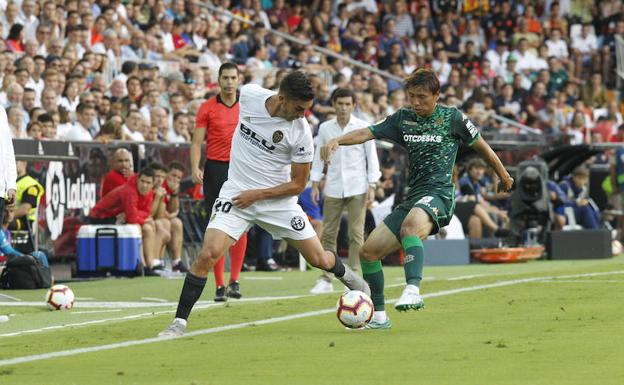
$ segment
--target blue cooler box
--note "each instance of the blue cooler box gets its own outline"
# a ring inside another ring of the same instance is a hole
[[[123,274],[136,274],[141,260],[142,233],[139,225],[82,225],[79,230],[77,238],[77,273],[84,275],[109,272]]]

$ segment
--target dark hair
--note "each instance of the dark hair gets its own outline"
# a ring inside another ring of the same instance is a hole
[[[237,74],[241,73],[240,72],[236,64],[235,64],[231,62],[224,62],[219,68],[218,73],[218,77],[220,77],[221,76],[223,71],[226,70],[232,69],[236,70]]]
[[[173,161],[169,163],[168,167],[168,171],[177,170],[182,171],[180,172],[185,173],[186,170],[184,166],[181,162],[177,161]]]
[[[311,81],[303,71],[296,70],[290,73],[285,76],[280,83],[279,88],[279,93],[289,99],[304,101],[308,101],[314,99],[314,93]]]
[[[137,63],[133,61],[127,61],[123,63],[121,67],[121,72],[127,75],[131,73],[137,69],[138,67]]]
[[[353,92],[349,89],[343,88],[336,88],[338,89],[334,90],[331,96],[331,102],[335,102],[338,98],[349,97],[351,98],[353,103],[355,103],[355,96]]]
[[[148,164],[148,168],[150,168],[154,171],[162,171],[166,173],[168,171],[167,167],[160,163],[156,162],[152,162]]]
[[[82,114],[87,109],[96,109],[96,108],[93,104],[89,103],[79,103],[76,109],[76,112]]]
[[[9,31],[7,38],[7,40],[12,40],[16,41],[19,38],[20,34],[24,28],[23,24],[17,23],[12,25]]]
[[[439,80],[437,76],[433,70],[428,68],[419,68],[410,74],[405,80],[405,88],[419,87],[423,86],[427,88],[433,94],[439,93],[441,88]]]
[[[146,167],[141,169],[138,173],[137,179],[139,179],[141,176],[145,176],[149,177],[153,179],[154,177],[154,170],[151,166]]]
[[[54,123],[54,121],[50,114],[46,113],[44,113],[37,118],[37,121],[40,123]]]
[[[174,122],[178,120],[177,119],[181,117],[185,117],[189,115],[188,114],[184,112],[178,112],[174,114],[173,119]]]

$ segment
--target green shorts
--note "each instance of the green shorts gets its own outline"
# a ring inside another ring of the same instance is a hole
[[[433,226],[430,235],[438,234],[439,229],[447,225],[450,221],[454,211],[455,203],[454,199],[452,195],[448,196],[437,193],[425,193],[417,193],[400,204],[383,221],[400,243],[401,240],[400,233],[403,222],[406,217],[413,208],[418,207],[426,211],[433,221]]]

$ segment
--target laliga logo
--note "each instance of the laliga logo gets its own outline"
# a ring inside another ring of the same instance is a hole
[[[96,185],[93,183],[85,183],[83,175],[73,183],[69,178],[65,179],[63,172],[63,164],[60,162],[50,162],[46,177],[46,221],[51,234],[51,239],[56,240],[63,230],[64,213],[66,209],[82,209],[84,215],[88,215],[89,211],[96,203]]]

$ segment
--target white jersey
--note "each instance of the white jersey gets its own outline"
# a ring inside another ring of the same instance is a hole
[[[227,180],[220,191],[220,197],[232,199],[244,190],[270,188],[290,181],[291,163],[312,163],[314,151],[312,132],[305,118],[288,121],[282,118],[272,117],[266,109],[265,103],[268,98],[276,93],[253,84],[249,84],[242,87],[240,93],[240,108],[239,121],[234,133],[231,148],[230,161]],[[296,201],[297,197],[292,196],[284,199]]]

